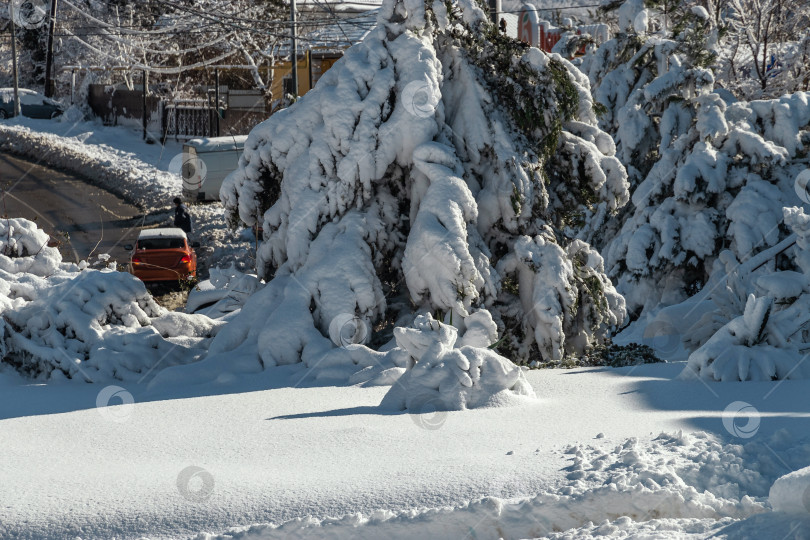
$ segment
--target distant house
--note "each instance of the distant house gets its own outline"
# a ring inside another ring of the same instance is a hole
[[[361,42],[376,24],[379,8],[346,16],[335,23],[309,33],[299,35],[297,68],[298,74],[298,96],[303,95],[311,89],[325,72],[339,59],[343,56],[345,50],[357,43]],[[274,51],[273,55],[276,59],[272,67],[272,82],[271,89],[275,104],[283,95],[293,94],[289,42],[285,42],[282,47]],[[379,6],[380,0],[367,0],[368,4],[361,1],[341,4],[344,8],[340,13],[345,14],[349,4],[355,8],[366,6]]]
[[[525,3],[519,12],[517,24],[517,38],[531,45],[550,53],[566,31],[573,31],[580,35],[588,33],[599,45],[610,38],[609,28],[606,24],[576,25],[569,28],[556,27],[551,23],[542,19],[534,6]],[[580,54],[585,52],[581,49]]]

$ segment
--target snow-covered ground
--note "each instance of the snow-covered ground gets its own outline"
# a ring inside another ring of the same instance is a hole
[[[645,532],[647,538],[721,535],[736,539],[743,530],[752,538],[800,538],[810,534],[810,514],[770,515],[768,491],[778,477],[810,464],[810,406],[807,382],[707,384],[675,379],[684,365],[676,363],[616,369],[541,370],[526,373],[540,400],[513,407],[415,415],[379,408],[385,388],[315,387],[298,366],[272,368],[253,378],[171,388],[129,384],[119,388],[96,385],[34,385],[11,374],[0,375],[0,466],[3,488],[0,492],[0,538],[178,538],[205,532],[240,538],[499,538],[539,537],[577,527],[556,539]],[[732,418],[726,408],[742,400],[759,412],[757,416]]]
[[[375,351],[358,344],[369,332],[352,303],[338,314],[322,307],[363,293],[354,278],[390,263],[371,259],[360,218],[350,216],[340,228],[331,214],[318,241],[310,243],[317,231],[292,220],[295,250],[273,253],[280,263],[301,262],[255,288],[240,310],[218,321],[159,310],[132,276],[61,264],[37,232],[1,234],[5,310],[0,335],[5,362],[0,369],[0,538],[467,538],[807,538],[810,534],[810,379],[793,380],[808,357],[796,355],[789,369],[748,377],[741,367],[773,357],[763,344],[766,329],[782,339],[777,323],[806,316],[810,282],[796,271],[770,274],[764,285],[780,301],[771,305],[753,295],[730,299],[728,314],[713,311],[725,298],[709,296],[726,276],[703,287],[707,293],[665,309],[650,309],[615,342],[647,341],[669,362],[622,368],[524,371],[492,351],[499,335],[487,310],[468,313],[472,290],[447,296],[463,308],[446,305],[460,330],[433,319],[428,308],[395,325],[393,341]],[[180,146],[145,145],[137,132],[86,123],[21,121],[0,125],[0,147],[82,173],[125,197],[158,211],[147,223],[158,224],[179,187],[167,170]],[[461,163],[427,131],[423,144],[402,153],[421,170],[424,232],[432,222],[453,223],[459,246],[475,235],[472,198],[459,197]],[[340,161],[357,139],[345,135],[357,126],[352,117],[333,114],[337,99],[323,99],[325,120],[344,119],[351,130],[328,132],[301,111],[319,95],[317,88],[264,128],[267,147],[278,144],[281,153],[263,152],[254,144],[233,180],[265,181],[269,163],[288,153],[290,141],[306,145],[325,134],[342,133],[347,143],[334,149]],[[712,377],[685,377],[687,362],[690,326],[703,320],[710,334],[724,324],[722,351],[745,346],[744,361]],[[249,234],[226,232],[220,206],[193,209],[213,260],[237,259],[249,267]],[[535,272],[551,237],[539,237],[519,254],[532,289],[531,314],[556,279]],[[797,208],[786,208],[783,224],[795,234],[797,267],[810,276],[810,218]],[[412,32],[413,48],[381,46],[395,31],[390,25],[375,47],[406,67],[430,57],[422,36]],[[470,88],[470,73],[444,86],[445,114],[466,121],[479,113],[452,96]],[[326,174],[304,158],[283,185],[319,195],[323,186],[300,173]],[[601,163],[613,162],[614,144],[591,128],[587,133],[606,144],[580,142]],[[345,68],[348,97],[364,90],[355,77],[370,64],[357,48],[355,69]],[[399,111],[402,127],[393,134],[412,136],[416,125],[434,116]],[[382,316],[381,292],[369,287],[363,301],[374,321]],[[421,282],[441,277],[442,266],[419,256]],[[583,254],[593,277],[603,274],[602,258],[588,248]],[[468,200],[467,217],[449,216],[447,200]],[[539,337],[559,338],[563,329],[538,320]],[[371,98],[390,99],[394,78],[385,78]],[[239,196],[249,207],[258,192],[242,181]],[[312,199],[289,197],[310,220]],[[307,116],[300,124],[286,123],[275,136],[269,129],[296,114]],[[454,134],[485,132],[455,124]],[[397,70],[403,92],[414,82]],[[34,225],[3,219],[19,231]],[[423,240],[414,243],[416,253],[430,251]],[[410,302],[426,289],[417,281]],[[514,201],[498,211],[520,212]],[[624,177],[617,175],[614,181],[624,195]],[[429,196],[428,185],[449,188]],[[505,202],[515,190],[497,190]],[[716,97],[705,103],[726,111]],[[583,121],[596,122],[586,106]],[[315,135],[300,139],[303,125]],[[319,160],[326,145],[314,145]]]

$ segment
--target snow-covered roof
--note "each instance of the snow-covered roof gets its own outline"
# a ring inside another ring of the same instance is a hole
[[[179,237],[186,238],[186,234],[181,228],[159,228],[155,229],[150,229],[140,230],[139,239],[144,239],[168,237],[170,238],[175,237]]]
[[[299,44],[300,51],[311,49],[323,52],[332,51],[341,51],[361,41],[376,24],[379,9],[373,9],[360,15],[339,20],[335,23],[301,36]],[[290,50],[289,44],[285,42],[276,53],[280,56],[287,56]]]

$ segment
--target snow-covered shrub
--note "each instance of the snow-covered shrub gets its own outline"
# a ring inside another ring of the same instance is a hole
[[[810,5],[806,2],[785,2],[778,0],[726,0],[715,4],[723,9],[714,10],[712,14],[724,28],[723,46],[717,64],[718,75],[722,78],[725,87],[741,98],[749,100],[754,99],[773,98],[786,94],[810,89],[810,33],[806,32],[810,24]]]
[[[697,376],[721,381],[736,380],[767,380],[810,377],[810,368],[804,361],[810,338],[810,219],[801,208],[784,208],[784,222],[795,234],[770,251],[778,250],[781,245],[791,247],[789,252],[798,271],[791,270],[763,271],[740,278],[736,277],[726,291],[710,296],[718,307],[715,311],[706,314],[695,326],[703,325],[713,330],[719,321],[729,320],[714,332],[706,331],[691,337],[691,344],[700,345],[690,356],[683,377]],[[749,287],[755,291],[742,302],[738,299],[741,290]],[[748,269],[738,266],[743,274]]]
[[[242,307],[249,297],[264,286],[256,275],[239,272],[232,263],[230,267],[220,268],[210,268],[209,273],[209,279],[199,283],[190,291],[185,309],[186,313],[201,313],[209,318],[216,319],[221,318],[238,311]]]
[[[466,344],[459,343],[458,330],[454,327],[437,321],[429,314],[418,316],[412,328],[396,328],[394,332],[397,346],[406,351],[410,357],[408,368],[384,398],[381,406],[416,412],[426,412],[434,410],[460,410],[485,406],[496,406],[509,403],[516,396],[535,397],[534,391],[526,380],[521,369],[505,358],[486,347],[485,342]]]
[[[22,218],[5,218],[0,220],[0,270],[12,273],[28,273],[38,276],[49,276],[57,270],[61,261],[61,257],[57,249],[48,246],[49,236],[43,231],[37,228],[35,223]]]
[[[407,325],[418,311],[452,313],[455,326],[479,311],[488,311],[506,337],[499,346],[517,361],[559,361],[566,353],[584,350],[602,339],[625,316],[624,303],[604,274],[601,260],[586,243],[629,198],[625,170],[615,157],[611,138],[597,128],[587,79],[565,60],[499,34],[480,8],[466,0],[450,3],[385,0],[376,28],[334,65],[307,95],[252,130],[238,169],[225,182],[220,195],[233,221],[252,225],[261,214],[265,240],[259,251],[260,273],[271,282],[261,293],[267,302],[262,316],[254,312],[245,333],[259,339],[262,361],[313,363],[324,351],[330,321],[345,312],[383,329],[373,339],[383,343],[394,325]]]

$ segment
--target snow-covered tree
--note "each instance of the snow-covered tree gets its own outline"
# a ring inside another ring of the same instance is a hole
[[[727,247],[740,262],[780,241],[781,207],[798,202],[792,187],[798,165],[792,162],[804,149],[808,127],[807,95],[801,93],[778,100],[729,104],[714,91],[715,78],[706,66],[714,56],[705,52],[716,29],[706,9],[694,5],[690,9],[670,10],[672,35],[662,30],[649,35],[632,27],[633,10],[623,14],[627,32],[606,43],[583,63],[594,85],[594,98],[606,108],[600,125],[615,136],[618,157],[627,167],[633,192],[632,203],[605,231],[607,268],[633,313],[662,303],[675,303],[698,291],[708,280],[718,254]],[[623,4],[643,8],[641,2]]]
[[[653,307],[660,301],[677,302],[699,290],[708,280],[718,253],[727,248],[739,262],[745,261],[760,251],[778,243],[785,234],[780,227],[782,207],[799,202],[792,181],[803,167],[793,159],[804,152],[810,130],[810,94],[800,93],[774,100],[727,105],[717,94],[707,92],[692,99],[692,107],[662,118],[661,126],[669,126],[672,139],[661,145],[661,156],[632,196],[633,212],[609,246],[606,255],[610,272],[619,278],[619,290],[628,294],[628,303],[632,308]]]
[[[714,82],[711,72],[706,69],[714,57],[716,29],[700,10],[689,9],[685,2],[665,2],[660,11],[645,8],[642,0],[630,0],[618,5],[620,32],[583,60],[583,71],[589,76],[595,102],[604,109],[599,122],[600,127],[612,135],[617,144],[617,154],[628,171],[631,188],[635,188],[659,158],[661,145],[666,146],[677,132],[672,133],[678,122],[688,124],[691,104],[687,101],[703,89],[712,89]],[[670,31],[647,32],[655,25],[662,26],[664,18]],[[665,116],[670,116],[670,124],[662,124]]]
[[[716,12],[718,23],[727,29],[724,49],[719,66],[726,86],[736,93],[749,99],[767,97],[776,97],[786,93],[810,89],[810,5],[807,1],[773,0],[729,0],[723,3],[723,9]]]
[[[499,34],[480,7],[467,0],[452,3],[385,0],[376,28],[320,79],[314,90],[252,130],[238,170],[227,179],[220,194],[234,225],[261,222],[265,238],[259,250],[260,273],[270,282],[262,291],[264,306],[251,305],[249,327],[238,336],[226,332],[212,345],[219,353],[237,346],[250,336],[259,343],[258,354],[263,363],[317,362],[331,346],[326,337],[331,320],[345,312],[377,328],[373,344],[389,339],[393,326],[407,326],[418,313],[441,311],[462,333],[472,315],[487,310],[498,326],[489,339],[517,361],[559,361],[568,353],[581,352],[604,338],[625,317],[624,302],[605,275],[602,258],[587,242],[629,198],[625,170],[614,156],[613,140],[598,128],[587,78],[565,60]]]
[[[250,66],[247,83],[263,89],[269,86],[258,66],[264,64],[274,45],[287,34],[286,9],[281,1],[231,0],[215,0],[168,2],[149,0],[119,0],[108,2],[92,0],[67,0],[59,3],[55,44],[55,58],[59,66],[68,65],[97,68],[89,77],[118,83],[121,79],[130,87],[140,79],[140,69],[147,68],[170,77],[173,84],[180,87],[208,82],[209,75],[200,68],[214,64],[230,64]],[[41,84],[44,66],[47,23],[33,28],[19,28],[17,33],[22,59],[34,68],[22,72],[24,84]],[[9,63],[0,67],[0,76],[10,77]],[[44,2],[34,2],[47,15],[48,5]],[[61,77],[66,84],[69,73],[64,73]],[[223,78],[237,76],[225,72]],[[128,68],[111,71],[113,67]]]

